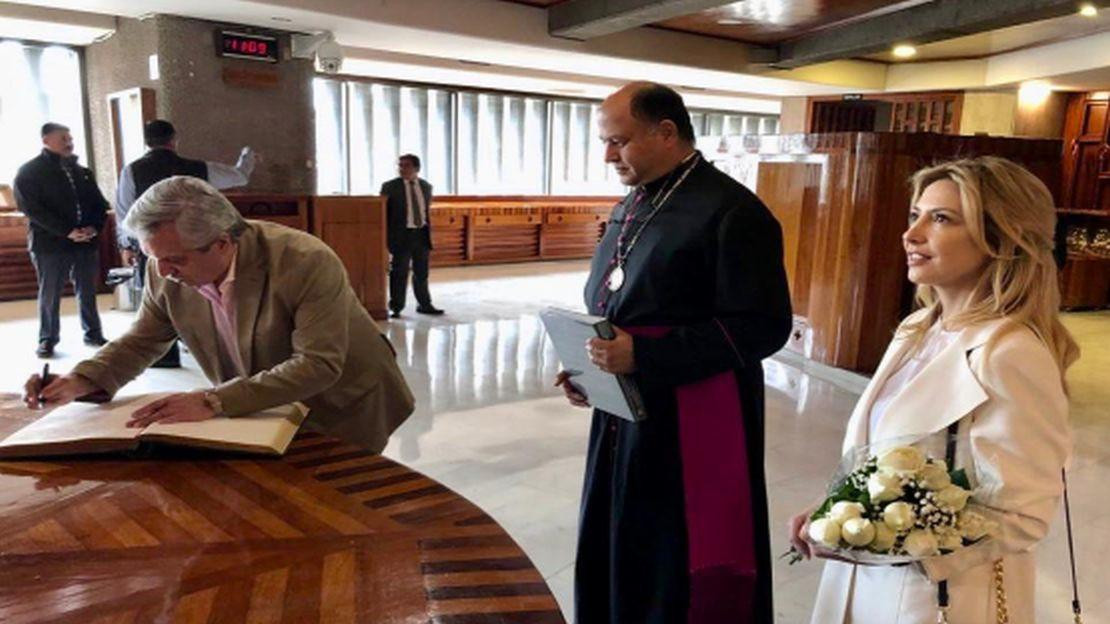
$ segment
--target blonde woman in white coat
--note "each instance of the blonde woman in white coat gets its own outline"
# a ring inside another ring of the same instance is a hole
[[[1063,372],[1078,356],[1078,347],[1058,319],[1059,294],[1052,250],[1055,214],[1052,196],[1039,180],[1020,166],[1001,158],[985,157],[942,164],[917,173],[904,243],[909,275],[923,308],[903,321],[849,421],[842,450],[906,436],[924,436],[934,456],[943,457],[947,427],[958,422],[957,467],[972,467],[978,476],[977,499],[1000,528],[988,540],[907,566],[861,566],[831,559],[826,563],[812,619],[813,624],[933,624],[938,618],[938,581],[948,582],[950,624],[991,624],[1002,621],[999,610],[1007,611],[1010,624],[1034,623],[1035,545],[1045,537],[1062,493],[1061,472],[1072,450]],[[806,556],[831,557],[804,542],[808,511],[791,520],[791,543]]]

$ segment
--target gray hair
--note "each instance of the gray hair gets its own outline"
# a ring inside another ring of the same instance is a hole
[[[236,208],[215,188],[203,180],[189,176],[173,176],[151,186],[135,202],[128,212],[124,226],[142,239],[148,239],[158,227],[167,222],[173,222],[185,246],[192,248],[203,248],[227,232],[234,240],[246,229],[246,223]]]

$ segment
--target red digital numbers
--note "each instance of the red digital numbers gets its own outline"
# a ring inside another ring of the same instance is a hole
[[[271,53],[270,42],[228,35],[224,35],[223,47],[225,52],[235,54],[253,56],[263,58],[268,58]]]

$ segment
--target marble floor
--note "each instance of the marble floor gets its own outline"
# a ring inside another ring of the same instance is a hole
[[[550,384],[559,364],[545,340],[535,313],[547,305],[578,308],[586,268],[583,262],[549,263],[432,270],[432,291],[436,305],[448,310],[446,317],[432,318],[412,314],[381,325],[399,349],[400,363],[418,401],[418,411],[397,431],[385,453],[453,488],[493,515],[531,556],[569,616],[578,499],[582,478],[589,413],[568,406]],[[818,496],[836,459],[846,419],[858,395],[859,380],[803,372],[794,359],[778,358],[767,361],[767,469],[775,554],[787,550],[784,528],[787,518]],[[1084,347],[1084,356],[1069,375],[1077,447],[1070,480],[1086,624],[1110,624],[1110,598],[1101,565],[1110,553],[1110,502],[1104,490],[1110,472],[1110,386],[1106,382],[1110,363],[1110,312],[1067,314],[1066,322]],[[16,392],[28,373],[42,367],[33,354],[37,324],[33,302],[0,303],[1,392]],[[1063,522],[1057,522],[1039,552],[1038,623],[1071,623],[1069,574]],[[820,572],[819,563],[793,565],[775,563],[776,621],[786,624],[806,623]],[[123,390],[128,394],[160,389],[187,389],[206,385],[194,362],[187,357],[184,370],[150,370]],[[64,301],[63,338],[51,367],[62,372],[93,351],[82,345],[73,299]],[[132,314],[110,310],[112,299],[105,296],[101,301],[106,334],[110,337],[125,331]]]

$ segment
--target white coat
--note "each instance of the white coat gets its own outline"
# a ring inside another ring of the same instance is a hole
[[[1033,600],[1035,573],[1034,546],[1045,537],[1062,493],[1061,472],[1072,450],[1067,400],[1058,368],[1048,348],[1029,328],[1000,320],[967,327],[894,396],[877,427],[874,440],[868,440],[871,408],[884,383],[896,370],[908,343],[896,336],[850,418],[843,445],[844,453],[859,445],[908,436],[927,436],[932,456],[944,457],[944,441],[948,424],[960,421],[956,467],[973,465],[980,485],[973,495],[1000,528],[992,537],[964,549],[907,566],[860,566],[832,561],[826,562],[811,623],[816,624],[932,624],[937,621],[937,581],[948,580],[951,624],[993,624],[996,620],[993,562],[1003,559],[1005,590],[1011,624],[1033,624],[1035,617]]]

